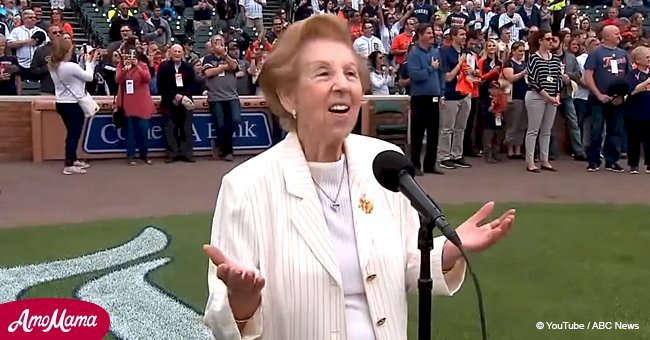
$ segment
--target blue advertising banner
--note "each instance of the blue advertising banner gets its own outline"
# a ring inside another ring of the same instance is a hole
[[[111,115],[98,115],[89,119],[85,131],[83,149],[84,153],[93,154],[122,153],[126,152],[126,132],[121,129],[116,129],[113,124]],[[272,146],[271,127],[267,114],[263,112],[245,111],[241,113],[241,121],[233,136],[233,150],[246,150],[265,149]],[[211,139],[216,138],[217,133],[209,113],[194,113],[193,122],[194,151],[211,151]],[[150,121],[148,135],[150,152],[166,151],[166,142],[164,130],[165,117],[155,114]]]

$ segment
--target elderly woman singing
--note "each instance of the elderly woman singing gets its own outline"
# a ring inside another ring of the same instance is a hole
[[[270,108],[289,132],[284,140],[267,151],[243,163],[223,177],[214,215],[210,244],[203,247],[211,260],[208,271],[209,294],[204,319],[217,339],[316,340],[325,339],[358,340],[405,340],[407,336],[407,292],[416,291],[421,256],[417,246],[419,222],[417,213],[403,195],[384,189],[375,179],[371,170],[374,157],[383,150],[400,150],[397,146],[373,138],[351,134],[360,110],[362,95],[369,85],[367,62],[354,54],[347,24],[335,15],[323,14],[299,22],[290,26],[267,60],[259,79]],[[459,288],[464,280],[466,266],[457,248],[443,238],[436,238],[431,256],[431,268],[435,294],[452,296]],[[494,209],[490,201],[458,228],[457,232],[469,252],[477,252],[488,248],[508,232],[515,219],[514,209],[488,224],[480,224]]]

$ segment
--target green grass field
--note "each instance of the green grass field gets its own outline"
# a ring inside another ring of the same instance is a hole
[[[650,339],[650,309],[647,289],[650,278],[648,259],[650,240],[650,209],[646,206],[569,205],[514,204],[518,211],[516,226],[511,235],[496,247],[472,259],[483,290],[490,338],[524,340],[543,339]],[[127,242],[148,225],[157,226],[169,235],[171,243],[163,251],[144,258],[150,260],[163,256],[172,257],[172,262],[154,271],[149,279],[202,314],[207,295],[206,278],[207,261],[200,247],[209,240],[211,214],[192,215],[128,220],[124,219],[74,225],[43,226],[0,231],[0,267],[9,267],[80,256]],[[469,274],[463,289],[453,298],[441,297],[434,299],[434,330],[432,339],[480,339],[480,330],[474,289]],[[588,331],[536,330],[535,323],[539,321],[568,322],[620,321],[627,323],[639,323],[640,330],[592,330]],[[74,289],[89,280],[107,272],[77,276],[37,286],[26,291],[21,297],[72,297]],[[447,206],[446,215],[456,224],[470,215],[479,205]],[[417,296],[413,296],[409,338],[417,339]],[[499,204],[496,208],[501,212],[507,205]]]

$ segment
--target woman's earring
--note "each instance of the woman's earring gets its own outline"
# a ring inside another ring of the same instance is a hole
[[[296,111],[295,109],[291,111],[291,114],[294,120],[296,119]]]

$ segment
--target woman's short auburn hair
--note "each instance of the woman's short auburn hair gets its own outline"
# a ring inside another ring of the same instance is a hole
[[[50,59],[48,63],[49,68],[53,70],[57,69],[61,62],[68,61],[69,54],[74,47],[70,40],[62,39],[58,39],[53,41],[52,40]]]
[[[314,40],[328,40],[343,43],[352,51],[351,32],[346,22],[334,14],[319,14],[290,25],[282,35],[269,54],[260,72],[259,81],[263,93],[271,112],[277,116],[282,127],[287,131],[295,131],[296,123],[291,114],[281,104],[279,93],[288,93],[299,89],[295,89],[301,70],[297,68],[297,63],[302,53],[309,53],[301,47]],[[365,58],[357,55],[358,70],[364,94],[370,87],[369,69]],[[330,51],[335,55],[338,51]]]

